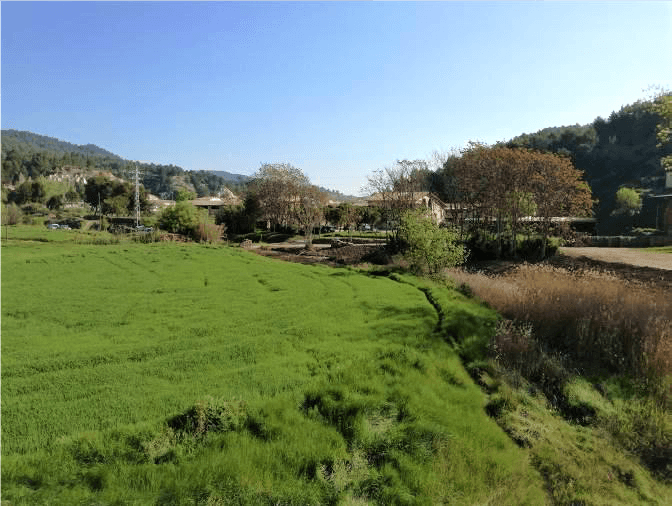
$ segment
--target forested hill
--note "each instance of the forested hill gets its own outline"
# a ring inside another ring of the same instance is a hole
[[[136,162],[125,160],[121,157],[93,144],[79,145],[27,131],[3,130],[1,151],[2,159],[2,182],[15,183],[24,178],[46,176],[63,166],[78,166],[107,171],[126,179],[130,178]],[[245,182],[240,180],[236,174],[224,173],[233,177],[223,177],[208,171],[188,171],[178,166],[137,162],[138,167],[142,174],[143,184],[150,193],[166,197],[170,195],[180,187],[184,186],[201,196],[219,193],[224,186],[236,192]]]
[[[81,145],[74,144],[51,137],[37,134],[27,131],[21,131],[10,129],[2,129],[3,156],[6,149],[14,149],[28,146],[32,146],[35,150],[39,150],[57,153],[76,153],[84,157],[97,157],[108,158],[116,160],[122,160],[121,157],[110,152],[93,144]],[[4,146],[6,141],[9,146]]]
[[[602,234],[622,233],[624,226],[624,218],[611,216],[615,207],[615,195],[620,186],[627,186],[642,190],[644,208],[635,221],[636,226],[655,227],[657,199],[649,199],[646,195],[664,190],[665,174],[660,162],[661,157],[672,153],[672,146],[668,145],[663,149],[657,148],[656,127],[661,118],[651,110],[651,102],[639,101],[612,113],[607,120],[599,117],[591,124],[545,128],[533,134],[523,134],[503,144],[509,146],[522,146],[540,150],[567,154],[571,157],[576,167],[585,172],[586,179],[599,203],[597,208],[598,232]]]
[[[132,179],[136,162],[141,173],[143,185],[150,193],[167,198],[171,197],[178,188],[185,187],[199,196],[217,194],[225,187],[237,193],[245,191],[248,183],[252,180],[251,176],[221,171],[208,170],[190,171],[178,166],[128,161],[117,155],[92,144],[79,145],[35,133],[10,129],[2,129],[2,183],[16,183],[23,178],[47,176],[62,166],[77,166],[106,171],[125,179]],[[322,189],[333,200],[346,201],[356,199],[333,190]]]

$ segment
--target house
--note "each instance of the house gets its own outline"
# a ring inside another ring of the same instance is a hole
[[[429,192],[381,192],[371,195],[367,200],[368,207],[378,207],[391,209],[398,208],[424,208],[429,209],[433,220],[439,224],[445,221],[446,213],[449,208],[435,193]]]
[[[241,199],[233,194],[230,190],[226,189],[224,193],[219,196],[202,197],[191,201],[193,205],[200,208],[207,209],[209,213],[214,213],[222,207],[227,207],[241,204]]]

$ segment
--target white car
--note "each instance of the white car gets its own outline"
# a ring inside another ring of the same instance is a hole
[[[49,224],[48,227],[48,229],[58,229],[61,227],[57,224]]]

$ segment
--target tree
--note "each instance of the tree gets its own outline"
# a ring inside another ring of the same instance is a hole
[[[48,199],[46,204],[48,208],[52,210],[56,210],[61,209],[64,203],[64,196],[62,195],[53,195]]]
[[[470,223],[487,229],[491,220],[495,220],[497,238],[496,243],[497,257],[502,254],[505,226],[509,224],[512,249],[515,255],[515,239],[519,220],[522,216],[522,197],[531,191],[529,184],[533,169],[529,152],[525,150],[502,147],[491,147],[478,143],[470,143],[460,158],[453,163],[452,171],[457,185],[457,199],[468,208],[475,220]]]
[[[542,243],[541,258],[545,257],[547,239],[550,233],[553,217],[568,216],[590,216],[594,204],[590,187],[583,179],[583,172],[576,169],[568,158],[549,153],[528,152],[534,169],[529,183],[534,194],[537,207],[537,214],[542,220]]]
[[[298,204],[300,199],[300,189],[310,185],[310,181],[301,170],[287,163],[280,164],[263,164],[253,176],[254,180],[251,185],[259,200],[262,216],[274,226],[285,226],[293,223],[295,208]]]
[[[419,273],[427,272],[431,275],[438,274],[442,269],[455,266],[463,263],[465,259],[465,249],[458,241],[458,233],[453,229],[443,228],[436,224],[424,209],[406,210],[401,214],[399,229],[399,239],[405,257],[409,262],[411,269]]]
[[[29,202],[33,202],[44,203],[47,193],[46,186],[44,178],[37,178],[34,180],[26,180],[17,187],[16,196],[17,203],[20,205]]]
[[[498,257],[502,252],[502,240],[508,224],[511,249],[515,256],[515,239],[521,217],[535,210],[541,221],[541,229],[543,237],[542,256],[545,256],[545,245],[554,217],[590,215],[593,203],[590,189],[583,179],[583,173],[575,168],[569,158],[550,153],[543,153],[531,150],[498,146],[492,147],[477,143],[470,143],[459,158],[452,163],[452,174],[457,184],[457,195],[460,205],[469,216],[474,231],[486,231],[494,219],[497,234],[496,249]]]
[[[656,129],[656,134],[658,143],[657,147],[661,149],[668,145],[672,142],[672,91],[659,86],[650,87],[652,104],[651,109],[661,118]],[[672,170],[672,154],[661,157],[661,165],[665,171]]]
[[[357,215],[357,226],[367,224],[373,228],[374,227],[379,224],[382,218],[380,209],[376,207],[366,206],[356,207]]]
[[[327,201],[326,195],[315,186],[301,186],[298,191],[298,204],[294,206],[296,221],[303,230],[305,235],[306,248],[312,247],[312,239],[313,229],[318,226],[323,216],[323,209]]]
[[[180,188],[177,192],[175,199],[176,202],[184,201],[188,201],[196,199],[196,194],[184,188]]]
[[[364,189],[380,202],[380,206],[384,211],[388,231],[391,227],[393,234],[393,239],[398,239],[398,228],[401,216],[404,211],[412,209],[415,205],[417,193],[428,190],[428,178],[430,173],[427,163],[423,160],[402,160],[397,162],[394,167],[374,171],[367,179],[367,183]]]
[[[16,225],[21,222],[22,216],[22,211],[15,203],[11,203],[6,206],[3,205],[2,214],[2,223],[7,226],[8,225]]]
[[[84,190],[84,200],[94,209],[96,213],[104,215],[113,214],[119,215],[126,214],[131,214],[135,208],[135,188],[131,183],[114,180],[99,175],[88,180]],[[140,207],[141,211],[146,211],[149,205],[144,187],[141,186],[139,195]]]
[[[348,202],[339,204],[338,208],[340,212],[339,213],[339,220],[338,224],[345,229],[346,227],[350,232],[351,237],[352,235],[352,229],[357,222],[358,216],[357,208]]]

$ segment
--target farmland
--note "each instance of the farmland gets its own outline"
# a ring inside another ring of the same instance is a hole
[[[10,504],[261,504],[376,503],[539,504],[545,501],[544,483],[525,452],[516,446],[484,411],[486,397],[467,375],[455,350],[444,338],[447,333],[466,346],[485,346],[494,329],[496,314],[446,287],[427,283],[407,275],[375,276],[352,270],[284,263],[232,248],[194,244],[137,244],[85,245],[66,240],[45,242],[12,239],[2,244],[2,499]]]

